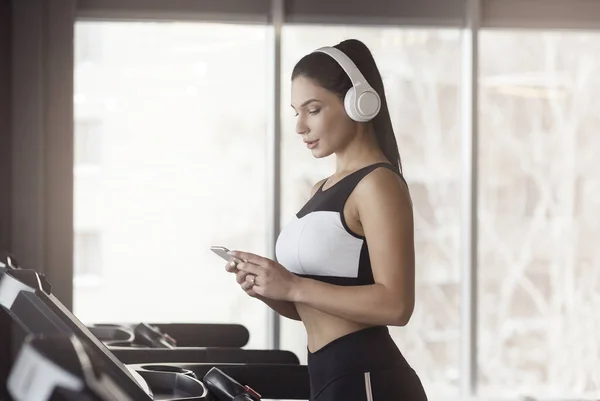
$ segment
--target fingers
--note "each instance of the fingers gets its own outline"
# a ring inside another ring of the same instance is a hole
[[[229,262],[228,262],[225,267],[226,271],[232,273],[236,273],[240,270],[237,268],[237,264],[233,261]]]
[[[247,252],[235,251],[229,251],[228,254],[234,257],[243,261],[249,262],[253,264],[258,265],[264,266],[268,261],[269,260],[265,258],[252,253]]]
[[[242,284],[245,280],[246,282],[246,278],[250,273],[243,271],[238,270],[238,271],[236,274],[236,280],[238,284]]]
[[[237,269],[251,274],[258,275],[264,270],[264,268],[260,266],[253,263],[241,263],[237,265]]]
[[[245,280],[240,283],[242,289],[246,291],[247,291],[253,288],[256,284],[256,276],[251,274],[246,274],[245,278],[243,279]]]
[[[240,285],[243,290],[250,296],[255,298],[264,295],[264,288],[259,286],[257,281],[259,278],[251,274],[247,274],[244,281]],[[254,277],[254,281],[252,280]]]
[[[250,296],[255,297],[259,295],[257,289],[258,284],[256,281],[257,277],[268,265],[269,259],[263,258],[257,255],[245,252],[232,251],[228,253],[235,258],[226,264],[225,268],[227,272],[236,273],[236,281],[245,292]]]

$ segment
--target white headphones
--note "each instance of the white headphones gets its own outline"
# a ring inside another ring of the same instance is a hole
[[[347,91],[344,101],[344,105],[346,112],[351,119],[358,122],[366,122],[372,120],[379,112],[381,105],[380,95],[372,88],[358,68],[350,58],[345,53],[334,47],[321,47],[314,52],[321,52],[326,54],[333,58],[342,68],[351,80],[353,86]]]

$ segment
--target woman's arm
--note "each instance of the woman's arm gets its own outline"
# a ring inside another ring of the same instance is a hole
[[[374,171],[363,179],[355,189],[355,196],[358,214],[368,245],[375,284],[363,286],[339,286],[300,277],[292,288],[290,299],[294,302],[303,303],[321,311],[349,320],[367,324],[401,326],[407,324],[414,310],[415,284],[414,239],[412,205],[408,189],[402,180],[392,171],[382,168]]]
[[[282,316],[286,317],[293,320],[302,321],[293,302],[276,300],[266,298],[257,294],[254,297],[264,302],[268,306],[276,312]]]
[[[283,316],[293,320],[301,320],[294,303],[290,301],[269,299],[256,293],[253,289],[254,285],[248,277],[249,272],[238,269],[235,263],[228,263],[226,266],[226,271],[236,274],[236,281],[247,294],[252,297],[260,300],[276,312]]]
[[[265,304],[278,313],[283,316],[293,320],[301,321],[301,318],[298,313],[296,307],[294,303],[290,301],[284,301],[271,299],[255,294],[254,297],[264,302]],[[310,197],[312,197],[320,186],[326,179],[326,178],[319,181],[311,187]]]

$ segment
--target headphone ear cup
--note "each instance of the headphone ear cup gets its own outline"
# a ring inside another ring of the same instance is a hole
[[[371,120],[379,113],[381,105],[381,100],[378,94],[375,90],[370,87],[369,86],[366,90],[362,91],[354,96],[359,96],[355,101],[357,112],[367,121]]]
[[[347,91],[344,101],[344,105],[346,112],[351,119],[358,122],[367,122],[373,119],[379,112],[381,105],[381,101],[377,92],[370,87],[363,89],[358,92],[356,87],[352,87]]]
[[[344,103],[345,110],[348,116],[353,120],[357,122],[367,122],[361,116],[357,109],[356,94],[356,88],[352,86],[347,92],[345,96]]]

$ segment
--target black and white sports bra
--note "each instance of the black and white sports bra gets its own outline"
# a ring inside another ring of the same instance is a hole
[[[285,226],[278,237],[276,244],[276,257],[278,262],[294,274],[338,285],[366,285],[374,283],[368,248],[365,237],[352,232],[346,223],[343,212],[346,201],[358,183],[371,172],[380,167],[385,167],[394,171],[404,180],[402,175],[394,165],[381,162],[364,167],[348,175],[328,189],[323,190],[324,182],[296,215],[294,219]]]

